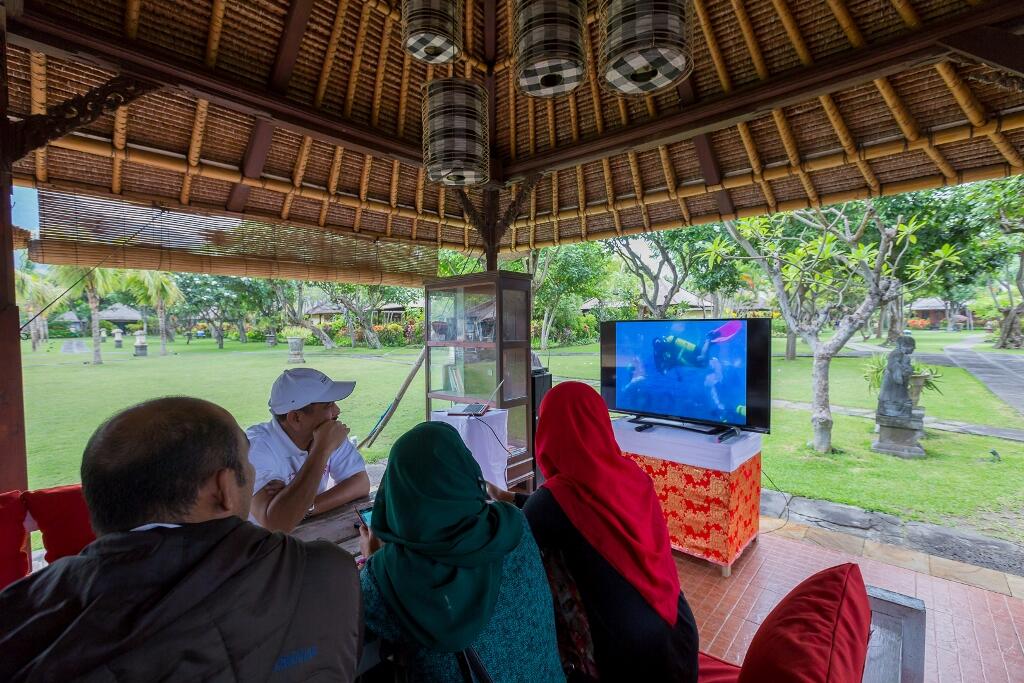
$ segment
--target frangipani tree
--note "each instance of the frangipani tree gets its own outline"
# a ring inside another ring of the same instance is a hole
[[[771,281],[781,313],[789,329],[805,341],[812,350],[812,405],[813,449],[825,453],[832,451],[832,419],[829,397],[829,373],[831,360],[878,308],[922,286],[944,266],[960,262],[957,250],[946,244],[909,264],[902,263],[922,224],[912,219],[885,224],[869,202],[724,223],[730,238],[717,237],[704,253],[712,264],[725,259],[747,259],[758,265]],[[825,340],[822,333],[829,324],[835,333]],[[901,269],[907,274],[905,282],[895,275]]]

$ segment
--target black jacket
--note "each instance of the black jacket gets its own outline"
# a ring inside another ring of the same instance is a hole
[[[40,572],[14,583],[0,594],[0,681],[286,681],[311,680],[352,681],[363,641],[358,572],[351,555],[327,542],[306,543],[279,533],[272,533],[234,517],[185,526],[105,535],[85,548],[80,555],[61,559]]]

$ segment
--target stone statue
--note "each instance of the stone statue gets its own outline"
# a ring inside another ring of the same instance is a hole
[[[924,433],[924,411],[920,408],[914,408],[909,392],[909,384],[913,369],[911,357],[916,345],[912,336],[905,335],[898,338],[895,349],[889,354],[883,377],[876,415],[876,423],[878,427],[878,439],[872,443],[872,450],[906,458],[918,458],[926,455],[919,442]]]
[[[913,337],[905,335],[898,338],[896,347],[889,355],[881,386],[881,390],[876,414],[891,417],[900,417],[911,418],[913,411],[913,403],[909,394],[909,384],[913,369],[910,357],[915,348],[916,343]]]

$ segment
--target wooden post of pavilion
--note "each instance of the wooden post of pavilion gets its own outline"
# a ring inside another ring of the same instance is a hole
[[[15,279],[13,253],[13,228],[11,212],[12,183],[11,179],[12,161],[7,153],[11,141],[8,108],[6,29],[7,6],[0,6],[0,81],[0,171],[0,293],[0,492],[11,490],[25,490],[27,486],[27,462],[20,340],[20,318],[15,296]]]

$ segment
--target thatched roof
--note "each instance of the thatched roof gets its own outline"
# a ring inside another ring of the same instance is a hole
[[[158,205],[186,213],[236,217],[362,240],[475,249],[481,239],[468,225],[454,191],[423,181],[419,112],[424,82],[453,72],[491,87],[493,180],[503,211],[524,177],[545,174],[501,244],[504,252],[585,239],[597,239],[1004,176],[1024,172],[1024,95],[1000,71],[962,56],[964,42],[981,31],[1019,29],[1024,12],[1019,0],[696,0],[695,73],[679,86],[645,99],[615,97],[592,77],[573,93],[546,101],[518,93],[510,66],[510,0],[466,0],[465,50],[453,67],[421,64],[402,50],[399,0],[169,0],[157,3],[122,0],[26,0],[24,16],[9,18],[8,65],[12,114],[24,115],[96,86],[120,72],[156,80],[166,86],[15,163],[16,183]],[[599,37],[595,1],[589,2],[590,53]],[[273,258],[288,260],[299,239],[292,232]],[[479,206],[480,189],[469,193]]]
[[[140,312],[130,307],[123,304],[116,303],[98,313],[98,317],[100,321],[121,322],[140,322],[142,319]]]

